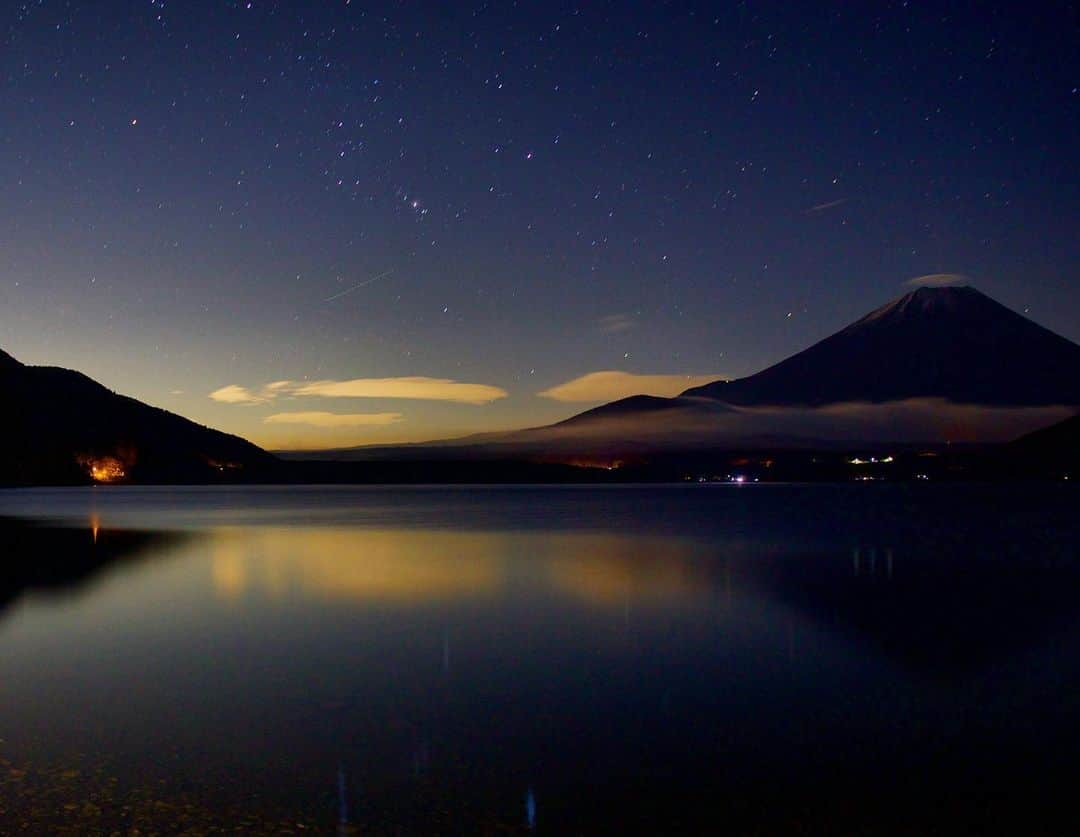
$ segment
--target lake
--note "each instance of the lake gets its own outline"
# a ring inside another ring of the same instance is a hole
[[[773,833],[1070,833],[1077,824],[1075,790],[1080,744],[1080,492],[1062,485],[700,485],[597,487],[109,488],[0,491],[0,833],[191,832],[412,834]]]

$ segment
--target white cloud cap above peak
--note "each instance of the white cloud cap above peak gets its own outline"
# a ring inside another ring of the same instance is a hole
[[[966,275],[953,273],[935,273],[914,277],[906,281],[904,284],[909,287],[946,287],[965,284],[971,280]]]

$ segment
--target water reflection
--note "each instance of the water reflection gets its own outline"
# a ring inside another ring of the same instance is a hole
[[[535,830],[536,826],[536,801],[533,787],[529,786],[526,796],[526,824],[529,830]]]
[[[401,603],[498,595],[511,583],[549,588],[553,592],[598,605],[621,604],[629,598],[662,600],[691,596],[709,588],[712,582],[704,567],[694,562],[701,546],[689,539],[637,537],[592,533],[553,533],[541,539],[529,533],[499,532],[472,532],[363,528],[216,528],[202,537],[210,554],[213,586],[217,595],[228,600],[256,594],[273,599],[291,596],[328,600],[377,601]]]
[[[938,674],[962,673],[990,664],[1074,623],[1080,582],[1080,563],[1059,551],[1023,562],[994,550],[956,547],[929,552],[863,542],[850,548],[849,556],[769,546],[736,535],[723,542],[692,537],[629,535],[612,532],[455,531],[431,529],[326,526],[219,527],[200,532],[146,532],[110,529],[93,513],[83,529],[0,518],[0,545],[8,556],[0,571],[0,610],[28,591],[65,591],[84,587],[109,567],[167,555],[192,567],[207,566],[212,595],[226,602],[296,600],[401,606],[440,602],[548,597],[598,609],[618,608],[627,627],[634,606],[676,609],[715,600],[728,614],[737,600],[743,616],[769,605],[871,646],[905,665]],[[450,631],[441,631],[441,669],[449,674],[452,661]],[[785,617],[788,648],[795,647],[791,617]]]
[[[849,555],[761,547],[738,537],[720,544],[690,537],[656,537],[593,532],[497,532],[328,527],[218,528],[203,535],[197,550],[209,555],[213,590],[219,598],[235,601],[246,597],[402,605],[483,599],[553,598],[596,609],[619,609],[626,627],[636,606],[677,610],[716,600],[735,619],[768,608],[784,608],[785,645],[793,655],[796,622],[808,620],[820,628],[862,643],[911,668],[939,676],[959,676],[1016,653],[1075,622],[1075,597],[1080,588],[1080,569],[1074,560],[1020,562],[985,551],[957,548],[930,553],[909,549],[899,558],[893,545],[858,544]],[[441,666],[445,674],[451,666],[450,634],[441,631]]]
[[[968,548],[910,551],[900,557],[892,546],[864,545],[853,547],[849,564],[830,554],[808,555],[797,561],[782,553],[762,553],[752,562],[735,565],[741,584],[791,608],[824,627],[865,644],[912,669],[941,677],[962,677],[1017,654],[1055,634],[1066,633],[1079,622],[1075,599],[1080,592],[1080,554],[1072,558],[1056,553],[1017,560],[977,541]]]
[[[315,499],[230,518],[215,494],[212,511],[194,504],[169,516],[119,516],[113,499],[63,527],[0,522],[3,621],[0,625],[0,796],[4,810],[41,818],[47,830],[130,831],[127,808],[145,831],[167,831],[187,813],[193,833],[250,822],[339,833],[559,833],[692,831],[711,815],[734,831],[881,831],[882,818],[915,834],[962,814],[968,832],[1027,822],[1032,812],[1054,811],[1053,783],[1080,752],[1080,712],[1072,685],[1080,675],[1079,570],[1070,505],[1033,498],[1020,525],[985,528],[980,496],[950,513],[949,535],[934,536],[938,504],[901,495],[891,512],[877,500],[838,518],[829,493],[674,493],[644,489],[614,493],[538,492],[484,495],[484,504],[449,492],[456,528],[439,492],[416,493],[387,516],[367,508],[350,524],[338,494],[335,513],[303,526],[296,521]],[[183,512],[184,535],[162,531]],[[1002,800],[1017,800],[1014,819],[1002,815]],[[77,591],[77,596],[40,596],[46,590]],[[1038,788],[1022,785],[1034,764]]]
[[[547,579],[555,590],[595,605],[622,604],[632,599],[671,600],[695,596],[710,590],[714,584],[713,571],[715,567],[700,543],[688,538],[638,536],[634,537],[615,534],[561,534],[549,539],[545,555]]]
[[[254,593],[271,598],[300,596],[311,599],[401,602],[492,595],[504,585],[506,539],[498,535],[469,533],[364,529],[279,528],[263,529],[216,529],[208,535],[214,589],[220,597],[233,599]]]
[[[39,525],[31,521],[6,518],[0,518],[0,554],[4,555],[0,567],[0,614],[23,595],[29,593],[59,595],[73,592],[88,584],[105,569],[117,564],[128,564],[162,554],[165,549],[182,541],[182,536],[172,533],[117,530],[102,534],[98,518],[93,516],[85,529]]]

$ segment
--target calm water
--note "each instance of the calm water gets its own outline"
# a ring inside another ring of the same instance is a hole
[[[1078,823],[1074,801],[1080,756],[1080,493],[1065,486],[689,486],[671,487],[37,490],[0,492],[0,832],[227,831],[343,833],[1070,833]]]

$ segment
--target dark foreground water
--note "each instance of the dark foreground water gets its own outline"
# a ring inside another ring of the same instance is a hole
[[[0,492],[0,832],[55,833],[523,833],[1075,833],[1080,752],[1080,493],[1066,486],[688,486],[670,487],[259,489],[100,489]]]

